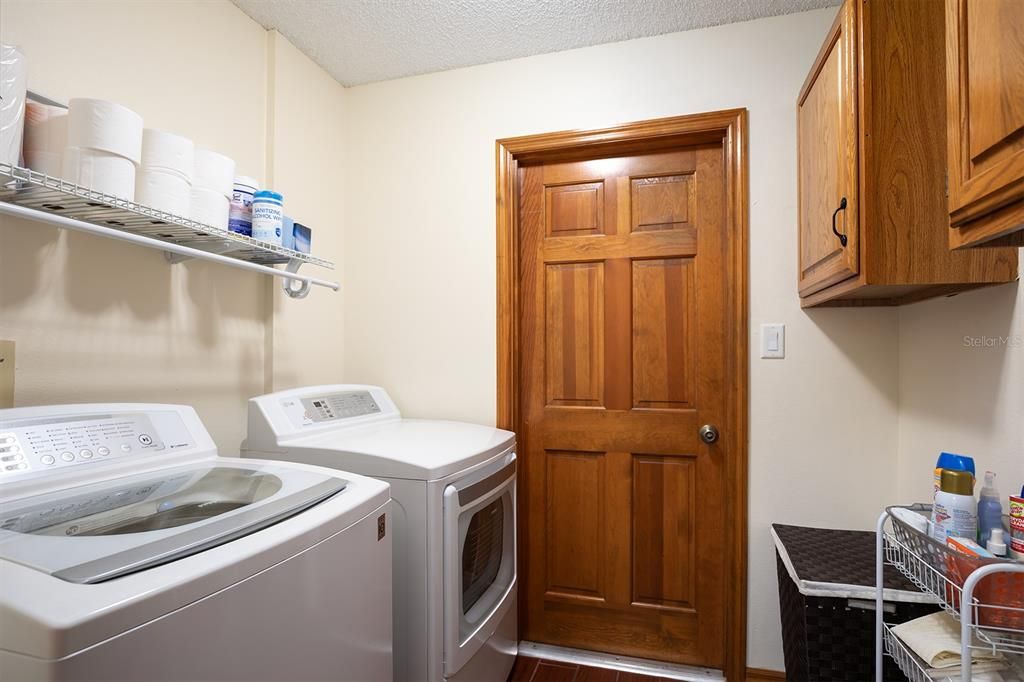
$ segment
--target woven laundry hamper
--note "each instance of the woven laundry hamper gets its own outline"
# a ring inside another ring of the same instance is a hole
[[[874,680],[875,576],[876,534],[872,531],[852,531],[773,524],[771,530],[776,549],[786,680],[801,682],[869,682]],[[940,610],[933,597],[922,592],[893,567],[885,566],[885,622],[900,623]],[[885,657],[885,680],[906,680],[890,658]]]

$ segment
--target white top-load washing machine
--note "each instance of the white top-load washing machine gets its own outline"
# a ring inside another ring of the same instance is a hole
[[[248,433],[242,455],[316,464],[360,473],[390,482],[394,507],[394,571],[395,679],[401,682],[468,680],[475,682],[505,682],[517,652],[516,609],[516,463],[514,434],[500,429],[458,422],[404,419],[383,388],[357,385],[333,385],[295,389],[254,398],[249,402]]]
[[[385,482],[313,466],[217,457],[217,449],[192,407],[150,404],[93,404],[0,409],[0,677],[6,680],[390,680],[392,676],[391,570],[392,562],[391,503]]]

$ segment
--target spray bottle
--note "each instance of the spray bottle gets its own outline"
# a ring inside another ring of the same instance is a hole
[[[989,540],[994,529],[1003,529],[1002,518],[1003,512],[1000,498],[995,483],[995,473],[986,470],[984,480],[984,485],[981,489],[977,509],[981,546],[985,546]]]

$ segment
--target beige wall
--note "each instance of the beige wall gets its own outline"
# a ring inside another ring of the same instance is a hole
[[[118,400],[194,404],[224,454],[235,452],[245,433],[245,399],[271,388],[341,378],[341,296],[316,287],[305,300],[294,301],[281,294],[279,280],[199,261],[169,266],[161,252],[6,217],[0,219],[0,337],[17,341],[16,405]],[[61,101],[85,95],[116,100],[143,115],[146,126],[172,130],[235,159],[239,173],[270,181],[285,194],[287,212],[314,228],[315,253],[328,259],[340,260],[340,170],[344,137],[344,89],[276,33],[269,33],[225,0],[100,1],[4,0],[0,5],[0,40],[21,46],[30,61],[30,88]],[[338,274],[305,267],[302,271],[330,278]]]
[[[800,311],[795,290],[796,185],[795,98],[835,13],[832,9],[601,46],[353,88],[349,90],[350,133],[345,212],[345,369],[347,380],[383,383],[410,416],[444,416],[493,423],[495,416],[495,285],[494,139],[502,137],[575,128],[591,128],[635,120],[735,107],[750,109],[751,347],[757,349],[757,326],[763,322],[786,322],[788,358],[783,361],[751,359],[751,477],[749,665],[782,669],[774,560],[767,527],[773,521],[870,528],[881,506],[896,494],[895,477],[880,474],[870,486],[850,485],[849,471],[890,471],[897,447],[897,311],[890,310]]]
[[[269,182],[285,196],[286,213],[313,229],[312,244],[314,254],[340,265],[342,256],[342,215],[345,193],[342,168],[346,157],[345,147],[348,130],[345,107],[347,91],[279,34],[271,30],[268,34],[269,107]],[[268,377],[274,390],[314,384],[343,382],[342,309],[344,291],[336,293],[316,287],[304,300],[292,300],[282,292],[280,280],[268,281],[274,301],[272,336],[269,340],[273,365]],[[345,283],[342,270],[330,271],[304,265],[301,271]]]
[[[0,337],[17,341],[16,405],[110,401],[180,402],[195,405],[221,448],[237,447],[244,430],[244,399],[263,390],[264,338],[268,304],[262,276],[198,261],[168,267],[161,252],[26,221],[0,218]],[[236,159],[240,173],[262,176],[264,167],[266,32],[228,2],[85,2],[4,0],[0,5],[0,39],[21,46],[30,63],[30,87],[58,100],[87,95],[118,101],[143,115],[146,125],[178,132]],[[252,71],[248,79],[239,73],[239,64]]]
[[[900,395],[899,500],[914,501],[927,500],[932,486],[932,471],[938,453],[945,450],[974,456],[980,479],[984,470],[994,470],[1002,497],[1019,493],[1024,481],[1024,291],[1017,283],[909,306],[900,311],[899,328]]]

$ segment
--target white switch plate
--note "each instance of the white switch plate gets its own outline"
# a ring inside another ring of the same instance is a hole
[[[15,369],[15,341],[0,340],[0,408],[8,408],[13,407]]]
[[[762,324],[760,327],[760,340],[761,358],[785,358],[785,324]]]

